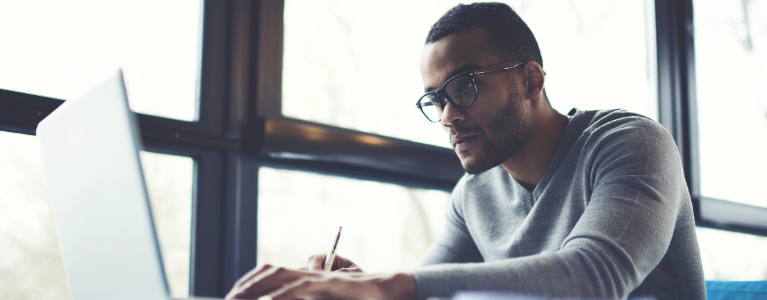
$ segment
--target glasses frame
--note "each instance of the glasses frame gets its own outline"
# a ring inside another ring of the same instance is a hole
[[[421,96],[416,103],[417,107],[428,120],[433,123],[441,122],[441,113],[439,119],[433,122],[424,111],[421,102],[422,99],[430,95],[434,95],[437,99],[441,99],[440,107],[444,107],[444,100],[446,100],[452,105],[458,108],[465,108],[475,103],[478,95],[477,85],[475,79],[476,75],[485,74],[501,71],[514,69],[526,63],[525,61],[515,60],[508,62],[506,62],[481,69],[462,73],[453,76],[447,80],[445,82],[440,89],[428,92]],[[454,80],[463,77],[471,79],[475,92],[475,96],[472,101],[465,105],[457,105],[450,96],[445,93],[444,90],[449,83]]]

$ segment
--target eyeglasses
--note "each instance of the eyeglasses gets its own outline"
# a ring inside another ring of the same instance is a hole
[[[466,73],[456,75],[447,80],[440,89],[434,91],[428,92],[421,97],[416,104],[418,108],[430,122],[436,123],[441,121],[442,111],[446,100],[455,107],[460,108],[464,108],[470,106],[476,101],[478,93],[475,78],[477,75],[513,69],[526,63],[525,62],[513,61],[496,65],[486,68]]]

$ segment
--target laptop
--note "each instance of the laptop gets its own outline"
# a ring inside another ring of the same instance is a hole
[[[139,156],[142,146],[135,117],[129,108],[122,74],[119,70],[107,75],[105,80],[78,98],[66,101],[37,125],[37,132],[65,269],[73,300],[150,299],[166,300],[170,298]]]

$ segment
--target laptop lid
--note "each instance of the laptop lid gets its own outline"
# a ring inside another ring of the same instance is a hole
[[[76,99],[66,101],[39,124],[37,131],[54,217],[71,294],[74,300],[105,299],[168,299],[169,291],[166,282],[138,152],[142,147],[134,116],[129,108],[121,70],[116,71],[91,90]]]

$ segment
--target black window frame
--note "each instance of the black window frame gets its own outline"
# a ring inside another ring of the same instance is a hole
[[[240,276],[256,265],[258,198],[258,170],[260,166],[297,170],[398,184],[405,186],[450,191],[464,172],[452,150],[379,135],[283,117],[281,111],[283,23],[284,0],[247,1],[243,0],[205,1],[204,2],[201,68],[200,116],[197,122],[180,121],[149,115],[137,114],[145,150],[192,157],[195,161],[195,182],[190,279],[190,295],[222,297]],[[680,151],[695,213],[696,225],[700,226],[767,236],[767,209],[704,197],[700,193],[697,111],[695,93],[695,64],[692,23],[692,0],[669,1],[655,0],[655,10],[657,49],[659,120],[672,134]],[[60,105],[62,100],[0,89],[0,130],[33,135],[38,122]],[[309,133],[324,136],[323,143],[307,137]]]

